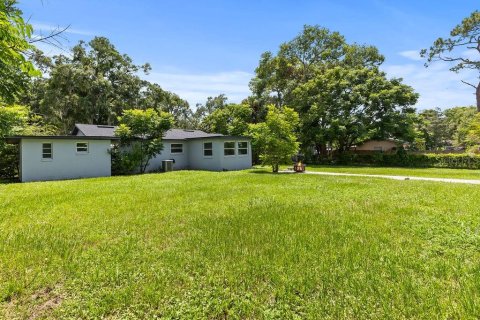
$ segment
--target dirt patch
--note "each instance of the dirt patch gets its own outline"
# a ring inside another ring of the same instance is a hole
[[[58,287],[52,288],[48,287],[37,291],[32,295],[30,299],[33,305],[28,319],[31,320],[42,318],[47,316],[52,313],[53,310],[60,306],[64,298],[59,292]]]

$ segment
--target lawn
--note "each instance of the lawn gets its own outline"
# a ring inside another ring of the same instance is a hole
[[[388,175],[423,177],[441,178],[464,179],[469,179],[480,180],[480,170],[462,169],[432,168],[411,168],[389,167],[379,167],[357,166],[337,166],[315,165],[307,165],[307,171],[314,171],[333,172],[344,173],[365,174]],[[284,169],[289,166],[283,166]]]
[[[418,181],[395,181],[369,178],[271,174],[258,170],[220,173],[188,171],[125,177],[102,178],[70,181],[0,185],[0,318],[39,319],[86,318],[128,319],[161,317],[180,319],[201,318],[320,319],[451,318],[480,318],[480,211],[478,205],[480,190],[477,186]]]

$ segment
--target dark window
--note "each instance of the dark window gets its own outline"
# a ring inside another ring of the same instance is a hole
[[[224,142],[224,155],[227,156],[234,156],[235,154],[235,142]]]
[[[79,153],[88,153],[88,143],[86,142],[77,142],[76,145],[76,152]]]
[[[172,155],[174,153],[183,153],[183,144],[171,144],[171,151]]]
[[[52,144],[50,143],[43,143],[42,146],[42,159],[52,159],[53,157],[53,151]]]
[[[241,155],[247,155],[248,153],[248,142],[238,142],[238,154]]]
[[[210,142],[208,142],[203,144],[204,148],[203,146],[204,155],[205,157],[209,157],[213,156],[213,144]]]

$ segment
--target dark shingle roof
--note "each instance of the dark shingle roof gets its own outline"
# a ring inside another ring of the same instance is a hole
[[[110,137],[114,137],[114,132],[117,127],[116,126],[102,125],[79,124],[75,124],[75,128],[72,132],[73,135],[86,136],[95,136]]]
[[[214,134],[208,133],[198,130],[193,130],[175,129],[171,129],[167,131],[166,132],[163,138],[163,139],[168,140],[181,140],[190,139],[201,138],[220,137],[224,135],[220,134]]]
[[[72,132],[72,135],[78,135],[102,137],[115,137],[114,132],[117,128],[116,126],[100,125],[79,124],[75,124],[75,128]],[[169,129],[164,135],[163,139],[168,140],[183,140],[190,139],[203,138],[222,137],[222,134],[208,133],[198,130],[173,129]]]

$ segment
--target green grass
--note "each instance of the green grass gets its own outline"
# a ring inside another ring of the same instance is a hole
[[[441,178],[464,179],[480,180],[480,170],[460,169],[434,168],[411,168],[389,167],[378,167],[356,166],[337,166],[315,165],[307,165],[306,170],[309,171],[335,172],[342,173],[367,174],[390,175],[407,176],[424,177]],[[283,166],[283,168],[291,167],[293,166]]]
[[[417,181],[394,181],[368,178],[270,174],[260,171],[226,172],[221,173],[185,171],[162,174],[53,182],[0,185],[0,318],[12,319],[37,318],[129,319],[162,317],[178,319],[203,318],[316,319],[381,319],[390,318],[441,319],[474,319],[480,317],[480,188],[476,186]]]

